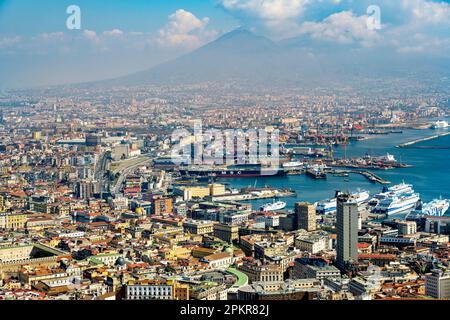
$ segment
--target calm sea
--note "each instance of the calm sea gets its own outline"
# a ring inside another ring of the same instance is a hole
[[[396,148],[396,145],[424,137],[430,136],[447,131],[447,129],[441,130],[413,130],[407,129],[402,133],[386,135],[374,135],[363,141],[355,142],[348,146],[347,156],[363,156],[367,153],[374,156],[379,156],[389,153],[395,156],[398,161],[412,165],[414,167],[389,170],[376,170],[375,173],[394,184],[404,182],[413,184],[415,191],[420,193],[422,200],[427,202],[440,197],[450,199],[450,149],[430,149]],[[287,204],[286,209],[293,209],[296,202],[301,201],[315,202],[333,197],[336,190],[347,191],[368,190],[373,195],[382,191],[383,185],[372,183],[362,176],[353,174],[348,178],[329,175],[327,180],[314,180],[304,175],[293,175],[282,177],[245,178],[235,179],[221,179],[221,182],[228,183],[230,187],[239,188],[250,186],[262,187],[267,186],[278,188],[289,188],[297,191],[297,196],[283,199]],[[450,135],[429,141],[419,143],[417,146],[427,146],[450,147]],[[258,208],[263,204],[269,202],[266,200],[251,201],[254,209]],[[343,157],[344,151],[342,146],[335,148],[335,156]]]

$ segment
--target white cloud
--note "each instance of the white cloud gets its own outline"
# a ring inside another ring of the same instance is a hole
[[[424,0],[403,0],[402,4],[404,8],[412,13],[412,23],[440,24],[450,24],[450,5],[445,2],[432,2]]]
[[[417,33],[406,39],[404,39],[401,43],[400,40],[397,44],[397,52],[402,53],[430,53],[428,52],[441,53],[450,52],[450,39],[445,37],[445,39],[437,37],[431,36],[421,33]]]
[[[102,33],[106,36],[113,37],[119,37],[123,35],[125,33],[122,30],[118,29],[114,29],[110,31],[106,31]]]
[[[304,22],[300,28],[300,34],[309,34],[312,38],[321,40],[332,41],[340,43],[346,43],[361,42],[365,45],[369,45],[380,38],[375,30],[368,30],[367,23],[368,16],[364,15],[360,16],[356,16],[350,11],[344,11],[333,14],[320,22]]]
[[[57,40],[55,41],[60,41],[65,39],[65,36],[64,32],[53,32],[51,33],[42,33],[38,35],[38,39],[41,40],[48,41],[52,41]]]
[[[0,38],[0,49],[2,49],[10,47],[15,45],[21,41],[21,37],[19,36],[15,36],[11,37],[6,37]]]
[[[238,15],[244,15],[261,22],[273,35],[282,35],[282,37],[293,36],[298,28],[299,26],[299,20],[306,9],[307,5],[318,0],[220,0],[222,7],[226,10],[232,13],[238,13]]]
[[[95,40],[99,39],[97,37],[97,33],[94,31],[90,31],[92,30],[85,29],[83,32],[83,36],[88,39],[91,40]]]
[[[238,10],[247,12],[252,15],[268,21],[280,20],[284,20],[300,16],[306,4],[310,2],[310,0],[221,0],[221,3],[224,8],[228,10]]]
[[[190,12],[180,9],[170,15],[168,24],[163,28],[159,30],[158,42],[161,46],[174,47],[195,48],[210,40],[218,34],[214,31],[208,31],[204,29],[209,24],[209,18],[207,17],[200,19]]]

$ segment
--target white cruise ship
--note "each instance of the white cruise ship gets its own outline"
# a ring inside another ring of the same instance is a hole
[[[396,195],[406,194],[408,193],[412,193],[414,192],[413,187],[411,184],[407,184],[403,182],[401,184],[395,185],[391,187],[388,187],[385,192],[392,193]]]
[[[412,185],[401,182],[403,183],[399,184],[389,187],[385,187],[381,193],[377,194],[373,198],[369,200],[369,205],[374,206],[375,206],[382,200],[389,198],[393,196],[400,196],[406,194],[412,194],[415,192]]]
[[[269,203],[262,206],[261,206],[260,210],[266,212],[281,210],[285,208],[286,207],[286,203],[282,201],[278,201],[280,202]]]
[[[445,215],[445,214],[448,210],[450,205],[449,201],[445,199],[434,199],[434,200],[428,203],[423,204],[421,210],[416,210],[413,212],[414,214],[432,216],[437,216],[439,217]]]
[[[334,198],[329,200],[321,202],[316,203],[316,212],[319,214],[326,214],[335,213],[337,210],[337,202],[336,198]],[[359,205],[367,201],[370,197],[370,193],[367,191],[357,191],[359,192],[355,192],[351,193],[351,196],[355,197],[358,204]]]
[[[316,212],[319,214],[327,214],[336,212],[337,208],[337,202],[336,198],[334,198],[329,200],[316,203]]]
[[[435,122],[432,126],[433,129],[436,129],[447,128],[449,125],[447,121],[439,120]]]
[[[413,194],[394,195],[381,200],[375,207],[373,211],[377,213],[385,214],[390,215],[403,212],[415,208],[420,199],[420,195],[417,193],[411,193]]]

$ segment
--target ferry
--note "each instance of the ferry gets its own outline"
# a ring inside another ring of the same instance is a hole
[[[324,214],[335,213],[337,210],[337,202],[336,198],[335,198],[322,202],[316,203],[316,212],[319,214]],[[357,199],[356,200],[357,204],[359,205],[367,201],[370,197],[370,193],[367,191],[357,191],[359,192],[354,192],[350,195]],[[336,196],[340,194],[340,192],[337,192]]]
[[[432,126],[433,129],[438,129],[447,128],[449,125],[447,121],[439,120],[435,122]]]
[[[431,201],[431,202],[423,204],[421,209],[417,210],[415,210],[411,213],[419,215],[436,216],[441,217],[439,216],[444,216],[445,214],[448,210],[450,206],[450,202],[448,200],[444,199],[435,199]]]
[[[266,205],[261,206],[260,210],[266,212],[276,211],[284,209],[286,206],[286,202],[280,201],[278,202],[270,203],[264,204]]]
[[[325,173],[323,168],[320,166],[315,165],[315,166],[310,167],[306,172],[307,175],[315,179],[325,179],[327,178],[327,174]]]
[[[407,184],[403,182],[400,184],[396,185],[384,189],[383,192],[392,193],[396,195],[399,195],[407,193],[414,193],[413,187],[411,184]]]
[[[335,213],[337,210],[337,202],[336,198],[333,198],[333,199],[321,202],[316,203],[316,212],[319,214],[328,214]]]
[[[415,192],[412,185],[402,182],[401,184],[393,185],[395,186],[387,187],[383,188],[382,192],[378,194],[376,194],[373,198],[369,200],[368,204],[372,206],[376,206],[380,201],[388,198],[394,196],[399,196],[405,194],[412,194]]]
[[[397,195],[393,195],[382,200],[375,206],[373,212],[383,214],[390,215],[403,212],[411,209],[415,209],[415,208],[420,200],[420,195],[417,193],[413,193],[411,194]]]

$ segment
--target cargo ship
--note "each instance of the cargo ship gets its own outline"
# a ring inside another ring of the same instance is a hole
[[[254,165],[243,165],[229,166],[224,168],[204,167],[180,167],[179,170],[180,175],[184,177],[207,178],[238,178],[270,176],[276,176],[285,175],[285,171],[283,169],[277,168],[264,167],[258,164]]]

